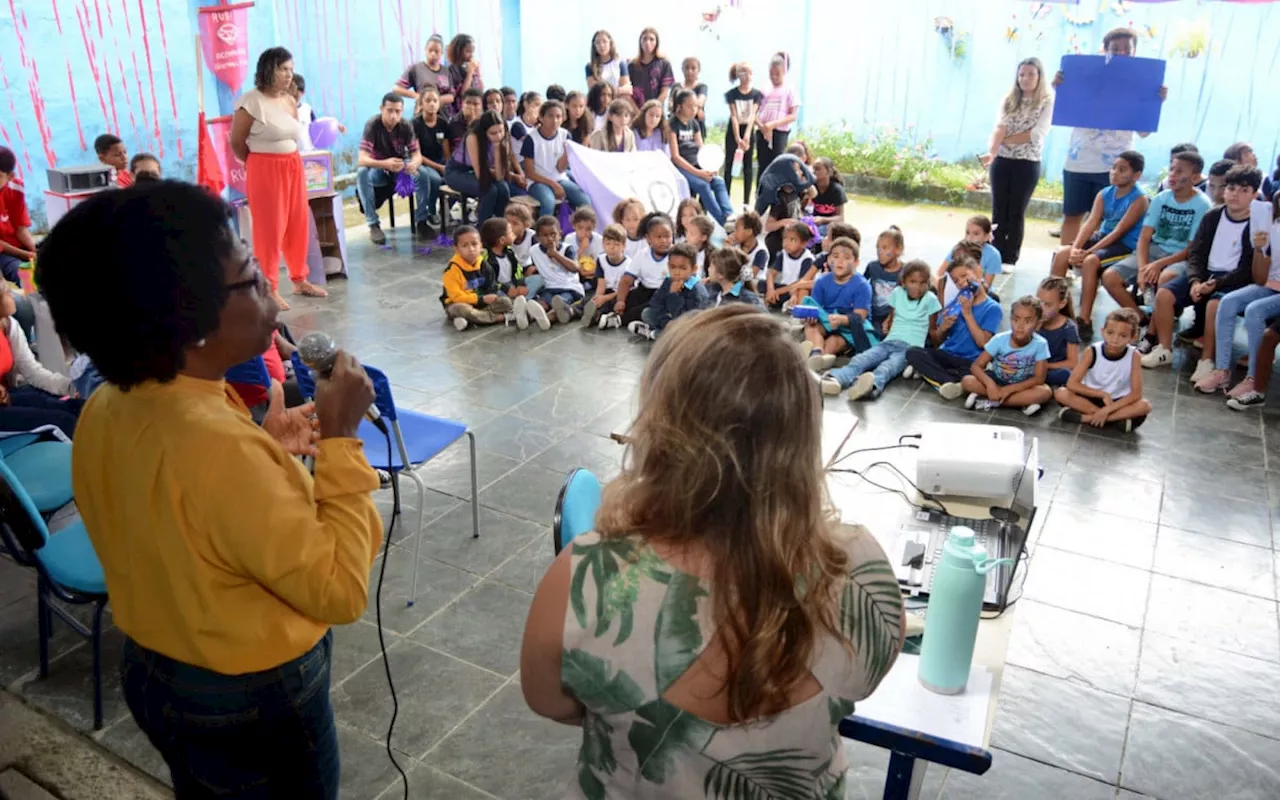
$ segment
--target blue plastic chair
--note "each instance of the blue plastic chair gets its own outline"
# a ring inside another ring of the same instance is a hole
[[[108,599],[104,572],[81,519],[52,535],[27,491],[5,462],[0,462],[0,536],[18,563],[36,569],[38,579],[37,586],[40,678],[48,677],[48,642],[52,635],[53,619],[55,614],[77,633],[90,639],[92,644],[94,684],[94,731],[103,728],[101,664],[102,614]],[[70,604],[94,604],[92,627],[87,628],[62,607],[50,601],[53,597]]]
[[[601,504],[602,488],[600,481],[593,473],[584,468],[577,468],[569,474],[557,497],[552,526],[554,551],[556,555],[576,537],[593,529],[596,512]]]
[[[237,383],[258,386],[269,389],[271,385],[271,379],[266,367],[264,358],[259,355],[232,367],[225,374],[225,380],[231,383]]]
[[[469,440],[471,476],[471,499],[473,523],[473,538],[479,538],[478,511],[478,484],[475,435],[462,423],[407,410],[396,409],[387,375],[374,367],[364,366],[374,386],[376,407],[392,433],[394,443],[389,464],[386,437],[371,423],[364,419],[357,430],[370,466],[389,472],[394,480],[398,473],[406,474],[418,489],[418,531],[421,535],[426,494],[426,486],[413,467],[430,460],[465,435]],[[310,371],[295,352],[291,357],[299,387],[305,396],[314,397],[315,381]],[[414,556],[415,570],[409,605],[416,600],[419,556],[423,536],[418,535]],[[393,515],[398,515],[401,511],[398,501],[393,508]]]

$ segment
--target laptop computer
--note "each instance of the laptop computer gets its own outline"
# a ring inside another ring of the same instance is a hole
[[[1037,440],[1032,438],[1022,470],[1016,477],[1007,501],[993,508],[991,518],[979,519],[952,516],[932,507],[920,510],[896,532],[881,538],[904,593],[927,599],[933,576],[933,567],[952,528],[958,526],[970,527],[975,533],[977,543],[983,545],[990,559],[1009,558],[1013,563],[999,566],[988,573],[983,605],[986,610],[1001,610],[1008,601],[1014,578],[1037,510],[1039,469]]]

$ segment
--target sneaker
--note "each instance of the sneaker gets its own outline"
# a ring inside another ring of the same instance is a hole
[[[622,325],[622,316],[616,313],[609,313],[605,318],[603,327],[606,329],[619,329]]]
[[[959,398],[964,392],[960,383],[956,382],[950,382],[939,385],[938,392],[945,400],[952,401]]]
[[[1144,355],[1150,353],[1153,348],[1153,342],[1143,336],[1136,345],[1136,349],[1139,354]]]
[[[1154,308],[1156,301],[1156,289],[1152,287],[1147,287],[1142,291],[1140,304],[1148,308]]]
[[[964,407],[967,409],[974,409],[979,399],[979,395],[976,393],[970,393],[965,400]]]
[[[551,323],[545,308],[537,300],[528,302],[527,308],[528,316],[542,331],[546,331],[550,329]]]
[[[989,411],[1000,407],[1000,403],[996,401],[988,399],[982,399],[977,402],[973,408],[973,410],[980,411]]]
[[[442,225],[442,219],[438,213],[433,213],[428,216],[427,221],[433,228],[440,229]]]
[[[1162,345],[1158,344],[1145,355],[1141,357],[1141,365],[1147,369],[1169,366],[1173,360],[1173,352]]]
[[[642,321],[637,320],[632,322],[628,326],[628,331],[634,335],[650,340],[654,339],[655,335],[650,326]]]
[[[914,367],[908,364],[904,369],[902,376],[906,380],[910,380],[916,377],[916,371]]]
[[[1025,416],[1030,417],[1038,413],[1042,408],[1041,404],[1034,403],[1023,408],[1022,412]]]
[[[1077,410],[1067,407],[1062,407],[1058,413],[1059,420],[1066,423],[1077,424],[1082,422],[1082,414]]]
[[[1226,393],[1229,398],[1239,398],[1252,393],[1256,393],[1255,381],[1253,377],[1247,377]]]
[[[1190,378],[1190,383],[1194,384],[1198,383],[1211,373],[1215,371],[1214,366],[1214,361],[1211,359],[1202,359],[1198,360],[1195,368]]]
[[[369,227],[370,238],[372,243],[379,246],[385,245],[386,241],[386,237],[380,226],[376,224]]]
[[[809,356],[807,363],[809,368],[817,373],[830,368],[836,360],[836,355],[817,353]]]
[[[529,303],[526,296],[521,295],[514,298],[513,303],[512,315],[518,330],[524,330],[528,328],[529,322]]]
[[[1147,417],[1145,415],[1124,420],[1120,424],[1120,425],[1125,433],[1132,432],[1136,430],[1146,421]]]
[[[469,325],[468,320],[462,317],[454,317],[452,323],[456,330],[461,331],[465,330]]]
[[[562,324],[568,323],[572,317],[571,311],[568,304],[558,295],[554,295],[551,300],[551,307],[556,316],[558,322]]]
[[[1230,379],[1230,373],[1226,370],[1220,370],[1212,369],[1198,381],[1194,385],[1195,390],[1202,393],[1211,394],[1225,390],[1229,387]]]
[[[582,318],[586,327],[590,327],[600,322],[597,317],[598,309],[594,299],[587,301],[583,308],[583,313]]]
[[[823,378],[820,382],[820,386],[822,394],[830,396],[838,396],[843,389],[839,382],[832,378]]]
[[[1062,233],[1061,228],[1053,230],[1049,230],[1048,235],[1054,238],[1060,238]]]
[[[426,220],[419,220],[415,226],[415,235],[419,238],[425,240],[435,239],[436,233]]]
[[[1243,411],[1247,409],[1265,404],[1267,398],[1263,394],[1255,390],[1251,390],[1237,397],[1232,397],[1227,400],[1227,406],[1232,409],[1238,411]]]
[[[850,387],[848,397],[851,400],[856,400],[865,397],[870,394],[874,393],[876,387],[873,374],[869,372],[863,372],[858,376]]]

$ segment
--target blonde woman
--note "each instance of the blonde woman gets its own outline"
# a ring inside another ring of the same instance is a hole
[[[1028,58],[1019,63],[1013,88],[1002,103],[996,126],[991,136],[988,153],[982,156],[983,165],[990,167],[990,182],[992,194],[992,221],[994,225],[994,246],[1000,251],[1003,264],[1016,265],[1020,256],[1025,224],[1025,212],[1039,179],[1044,140],[1051,124],[1053,97],[1044,79],[1044,70],[1039,58]]]
[[[596,529],[565,547],[541,582],[530,610],[521,655],[521,682],[526,700],[539,715],[583,728],[583,745],[566,797],[702,797],[706,785],[734,780],[735,759],[786,784],[786,797],[842,797],[847,761],[835,724],[879,684],[900,651],[903,631],[901,593],[883,552],[865,530],[838,535],[820,461],[821,402],[815,382],[777,321],[749,305],[732,304],[686,316],[671,325],[655,347],[641,385],[641,400],[622,474],[605,488]],[[715,342],[718,358],[707,360],[707,342]]]

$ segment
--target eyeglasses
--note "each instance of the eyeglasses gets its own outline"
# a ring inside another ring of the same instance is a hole
[[[224,285],[224,289],[229,293],[240,290],[249,288],[253,288],[261,294],[265,296],[267,292],[268,283],[256,259],[251,256],[245,263],[253,269],[253,276],[249,278]]]

